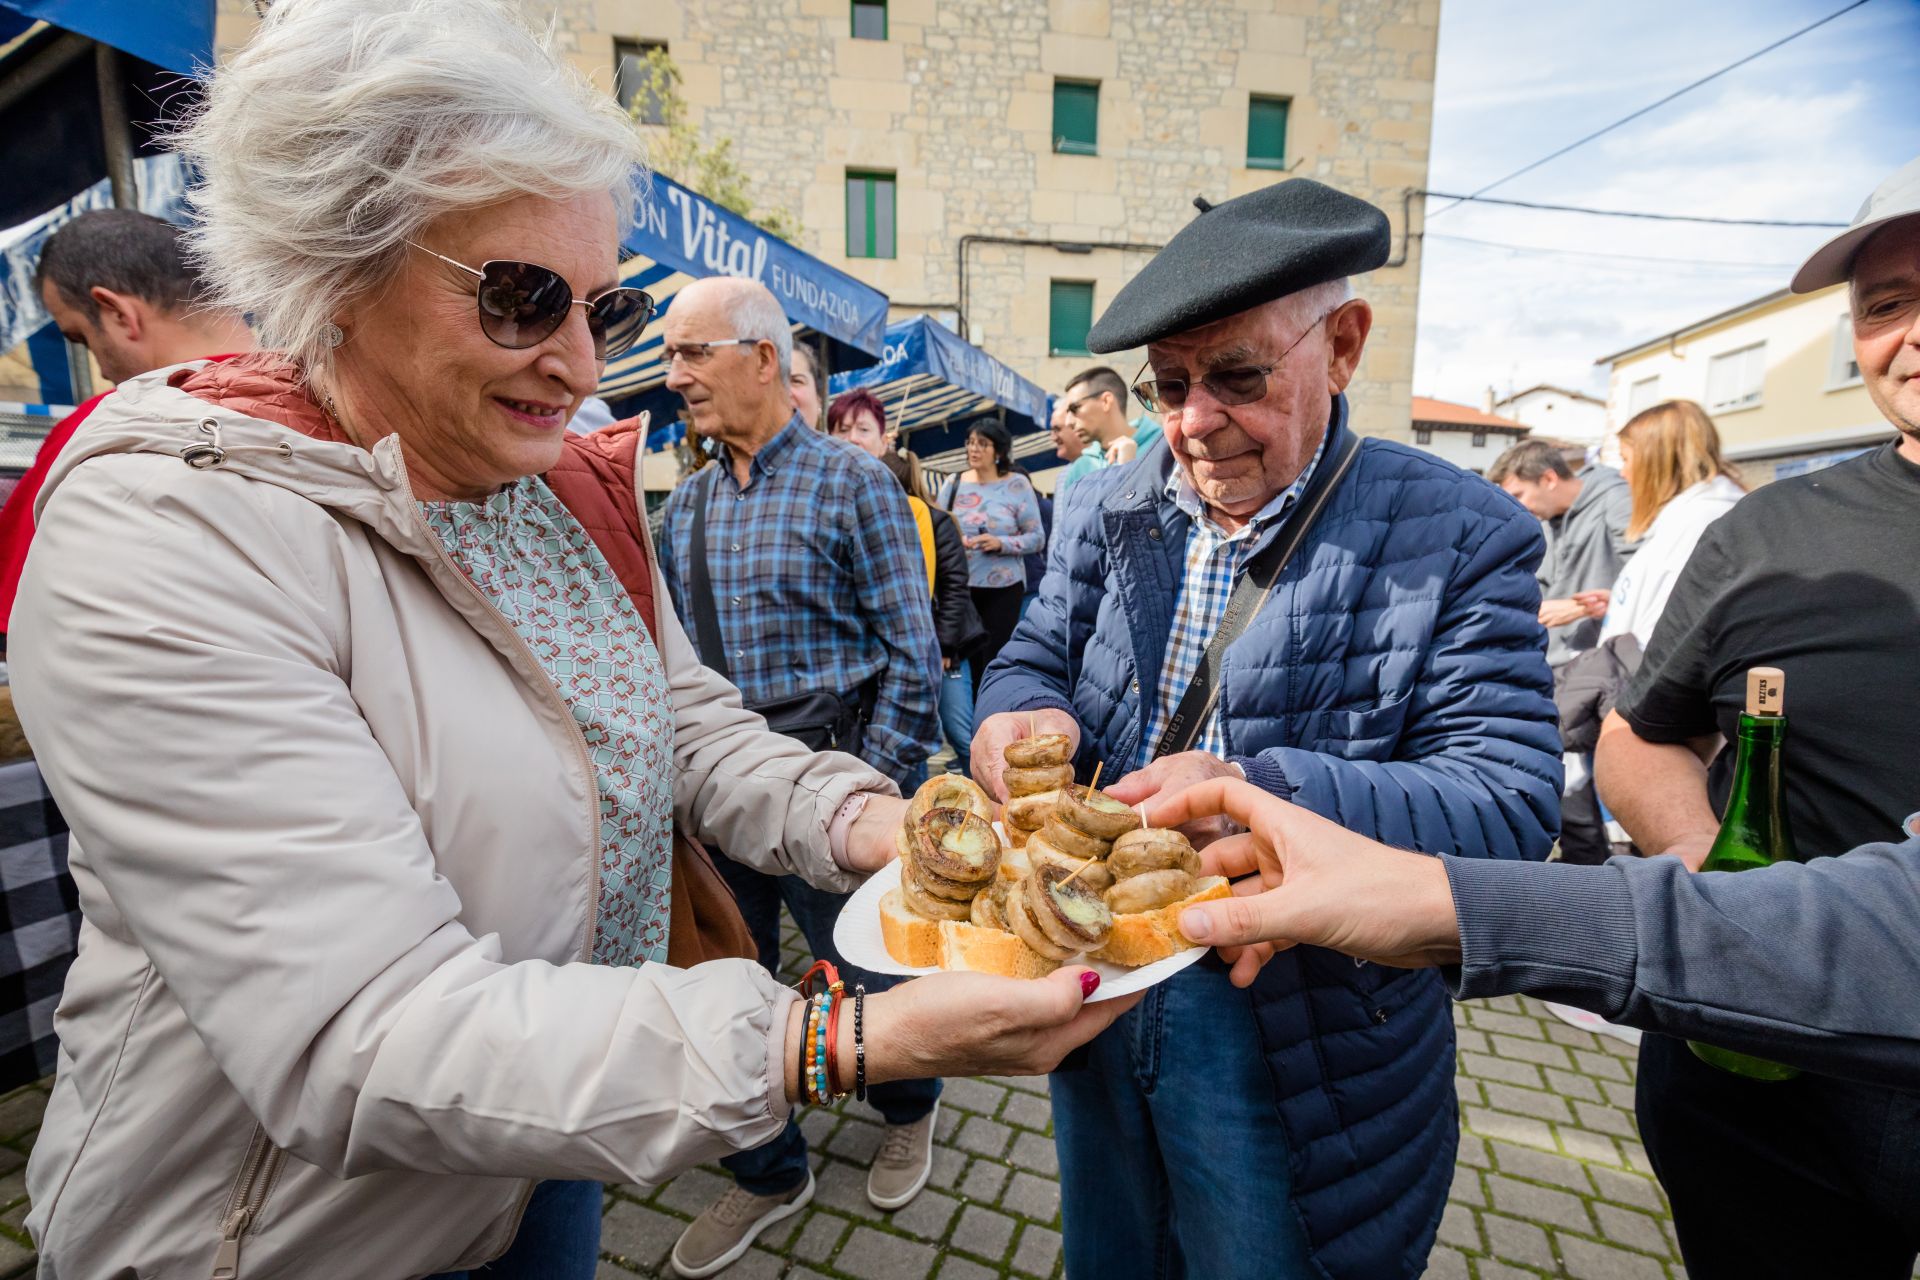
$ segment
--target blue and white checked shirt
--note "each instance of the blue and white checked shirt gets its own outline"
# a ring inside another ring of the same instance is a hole
[[[1224,613],[1244,560],[1291,508],[1307,488],[1323,457],[1330,428],[1296,481],[1259,510],[1248,523],[1230,535],[1220,530],[1206,511],[1205,505],[1177,463],[1171,467],[1165,493],[1193,522],[1187,543],[1185,567],[1176,600],[1173,625],[1157,690],[1152,719],[1142,739],[1138,765],[1144,767],[1177,708]],[[1216,705],[1190,748],[1223,757],[1225,748]]]
[[[694,628],[690,597],[693,501],[701,490],[714,485],[707,512],[709,567],[731,677],[747,702],[757,705],[822,689],[850,697],[877,673],[881,678],[864,752],[871,764],[898,782],[908,780],[937,746],[938,650],[918,533],[904,491],[890,472],[868,454],[809,429],[797,416],[751,460],[748,487],[741,489],[725,459],[676,488],[667,504],[660,555],[662,571],[676,611],[691,636]]]

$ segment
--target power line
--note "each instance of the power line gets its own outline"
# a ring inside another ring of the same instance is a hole
[[[1581,258],[1694,266],[1703,266],[1776,270],[1792,270],[1798,263],[1773,263],[1625,254],[1573,250],[1547,246],[1513,245],[1498,242],[1438,233],[1426,233],[1422,238],[1480,246],[1512,252]]]
[[[1645,115],[1706,84],[1866,4],[1870,0],[1855,0],[1842,8],[1655,101],[1553,152],[1477,189],[1467,196],[1449,197],[1456,203],[1428,213],[1429,219],[1531,171]]]
[[[1719,225],[1788,228],[1844,228],[1852,224],[1842,222],[1727,218],[1699,215],[1683,215],[1638,211],[1612,210],[1481,196],[1476,194],[1461,194],[1422,190],[1414,194],[1463,202],[1472,202],[1534,210],[1578,213],[1598,216]]]

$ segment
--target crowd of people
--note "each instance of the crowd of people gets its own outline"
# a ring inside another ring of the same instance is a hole
[[[1068,1276],[1417,1278],[1427,1266],[1457,1149],[1451,998],[1526,990],[1642,1029],[1638,1116],[1692,1275],[1906,1277],[1920,1248],[1920,1025],[1914,995],[1920,844],[1907,748],[1920,547],[1920,161],[1893,176],[1792,281],[1796,291],[1849,285],[1856,359],[1892,440],[1814,477],[1747,491],[1698,405],[1656,404],[1621,430],[1619,471],[1540,441],[1515,446],[1483,477],[1350,428],[1348,397],[1374,318],[1352,281],[1388,261],[1388,218],[1370,203],[1303,177],[1207,207],[1121,290],[1088,335],[1094,352],[1147,351],[1141,382],[1096,365],[1065,385],[1048,428],[1063,469],[1043,496],[995,420],[970,427],[963,469],[940,477],[903,449],[885,403],[864,390],[823,401],[820,370],[762,284],[722,276],[685,285],[665,315],[617,275],[640,145],[628,121],[503,0],[279,3],[173,140],[200,176],[188,231],[130,212],[79,216],[47,242],[38,283],[50,313],[118,385],[62,423],[1,515],[0,595],[15,703],[50,790],[70,822],[83,933],[59,1012],[60,1068],[28,1171],[31,1230],[49,1275],[348,1275],[586,1279],[596,1271],[602,1181],[656,1183],[712,1159],[733,1177],[671,1250],[678,1275],[713,1276],[815,1193],[800,1106],[858,1093],[885,1121],[865,1193],[883,1211],[910,1204],[930,1179],[943,1075],[1050,1072]],[[955,972],[904,981],[847,964],[832,934],[850,892],[894,857],[905,799],[939,759],[1004,800],[1003,751],[1034,734],[1066,736],[1078,778],[1188,836],[1236,894],[1182,912],[1180,929],[1215,952],[1141,994],[1094,1003],[1099,973],[1074,964],[1036,981]],[[1731,781],[1727,740],[1752,665],[1781,665],[1794,682],[1788,797],[1807,864],[1697,877]],[[603,368],[651,332],[707,456],[650,523],[638,485],[642,424],[582,419]],[[845,982],[846,1019],[778,980],[782,910]],[[1687,1053],[1686,1035],[1807,1068],[1783,1084],[1735,1079]],[[1764,1213],[1728,1187],[1765,1185]]]

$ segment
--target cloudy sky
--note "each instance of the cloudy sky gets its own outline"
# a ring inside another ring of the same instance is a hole
[[[1801,258],[1833,232],[1646,222],[1462,204],[1429,218],[1423,268],[1414,392],[1478,405],[1489,384],[1504,393],[1544,382],[1605,393],[1596,358],[1782,287]],[[1920,0],[1874,0],[1614,132],[1487,194],[1522,200],[1727,217],[1847,221],[1881,178],[1920,153]],[[1449,0],[1442,6],[1430,188],[1469,192],[1838,9],[1845,0]]]

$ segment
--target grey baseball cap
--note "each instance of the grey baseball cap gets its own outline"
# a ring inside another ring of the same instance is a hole
[[[1885,226],[1895,221],[1920,215],[1920,158],[1916,158],[1887,178],[1860,207],[1848,229],[1826,242],[1807,259],[1792,279],[1789,289],[1795,293],[1807,293],[1848,281],[1854,257],[1868,238]]]

